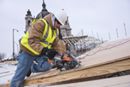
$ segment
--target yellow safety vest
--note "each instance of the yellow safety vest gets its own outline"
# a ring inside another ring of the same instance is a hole
[[[58,30],[53,32],[55,33],[52,33],[52,29],[50,25],[47,23],[45,19],[40,19],[45,25],[45,29],[43,29],[44,31],[43,30],[43,35],[40,43],[43,47],[47,47],[49,50],[51,48],[52,44],[56,38],[56,37],[59,33],[58,29],[55,30]],[[21,41],[21,45],[28,49],[29,51],[36,55],[39,55],[40,53],[36,51],[32,48],[31,47],[28,43],[28,41],[29,35],[28,30],[25,35],[22,37]],[[52,34],[53,34],[53,35],[52,36]]]

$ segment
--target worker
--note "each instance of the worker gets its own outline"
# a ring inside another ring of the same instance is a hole
[[[17,58],[18,59],[18,63],[16,71],[11,81],[10,87],[24,87],[24,80],[30,69],[31,69],[32,72],[42,72],[50,70],[52,66],[50,62],[47,59],[52,60],[57,53],[61,54],[62,55],[65,51],[66,50],[61,50],[61,47],[59,52],[56,50],[60,48],[53,48],[60,42],[58,41],[63,42],[63,41],[59,39],[59,30],[61,25],[65,25],[65,23],[67,20],[67,16],[61,13],[57,16],[51,13],[50,13],[43,18],[37,20],[31,24],[31,26],[26,33],[21,39],[20,43],[20,47],[22,50],[22,52],[20,52]],[[63,48],[65,48],[64,46]]]

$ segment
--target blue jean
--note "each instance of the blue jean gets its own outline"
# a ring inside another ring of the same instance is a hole
[[[51,69],[51,64],[48,63],[47,58],[46,56],[33,56],[29,54],[26,52],[22,52],[22,54],[21,52],[17,58],[18,60],[17,70],[16,68],[15,74],[11,81],[10,87],[24,87],[24,80],[26,76],[30,69],[31,69],[32,72],[43,72]],[[36,63],[33,62],[36,61]]]

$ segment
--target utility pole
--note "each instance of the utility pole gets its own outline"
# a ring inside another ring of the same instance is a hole
[[[124,29],[126,38],[127,36],[126,24],[124,22]]]
[[[92,29],[91,31],[93,38],[94,36],[93,30]]]
[[[81,31],[81,36],[85,35],[84,34],[83,28]]]
[[[102,36],[101,38],[102,44],[104,42]]]
[[[15,41],[14,36],[14,31],[18,31],[17,32],[19,31],[17,29],[13,29],[12,32],[13,44],[13,49],[12,56],[14,60],[15,58],[15,42],[14,39]]]
[[[108,36],[110,41],[111,40],[111,36],[109,31]]]
[[[118,33],[118,28],[116,28],[116,32],[117,38],[117,40],[119,36]]]
[[[14,60],[15,54],[14,50],[15,52],[14,48],[15,50],[14,41],[14,28],[12,32],[13,44],[13,52],[12,55]]]
[[[97,37],[99,40],[99,35],[97,31]]]

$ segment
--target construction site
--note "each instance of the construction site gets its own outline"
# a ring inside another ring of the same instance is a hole
[[[64,70],[59,70],[56,68],[54,68],[50,70],[45,72],[33,73],[28,77],[26,77],[24,83],[25,87],[130,87],[130,37],[128,37],[111,41],[105,41],[93,36],[86,35],[82,35],[76,36],[72,34],[73,29],[71,27],[69,21],[69,16],[65,24],[66,25],[64,25],[60,27],[62,36],[63,36],[63,40],[67,45],[67,51],[70,53],[78,60],[79,64],[78,66],[72,69]],[[11,78],[12,78],[15,72],[18,61],[16,60],[2,60],[4,61],[0,61],[0,87],[10,87]],[[32,16],[31,10],[28,9],[26,14],[25,15],[25,32],[28,31],[32,21],[37,18]],[[37,17],[41,16],[43,14],[47,11],[45,2],[43,0],[41,13],[40,11],[37,16]]]

